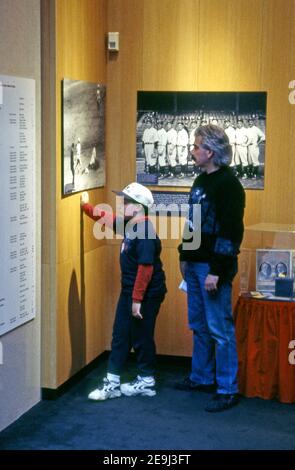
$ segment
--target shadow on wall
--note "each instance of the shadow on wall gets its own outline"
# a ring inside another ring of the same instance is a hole
[[[78,372],[81,368],[85,366],[85,360],[86,356],[85,347],[85,337],[86,333],[85,328],[85,309],[82,300],[82,295],[80,300],[76,272],[72,271],[68,300],[68,309],[69,329],[71,345],[71,349],[72,361],[70,375],[71,376]]]
[[[71,345],[71,352],[72,358],[70,376],[72,376],[84,367],[86,363],[86,329],[85,306],[85,295],[84,272],[84,252],[83,247],[84,243],[83,236],[83,217],[81,220],[80,255],[81,265],[80,263],[81,285],[81,300],[79,297],[79,292],[76,272],[73,270],[71,277],[68,299],[68,309],[69,329]]]

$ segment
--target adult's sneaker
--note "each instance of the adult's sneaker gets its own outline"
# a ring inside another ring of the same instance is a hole
[[[97,388],[91,392],[88,396],[89,400],[101,401],[112,398],[120,397],[121,395],[120,386],[120,382],[113,382],[109,380],[105,377],[103,380],[103,383],[101,387]]]
[[[137,378],[131,382],[127,383],[121,385],[121,391],[123,395],[130,396],[135,396],[139,395],[143,396],[147,396],[151,397],[156,395],[156,392],[154,388],[155,386],[155,382],[154,378],[149,378],[149,379],[141,377],[142,376],[137,376]]]

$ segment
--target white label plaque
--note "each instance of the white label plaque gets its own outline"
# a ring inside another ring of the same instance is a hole
[[[0,75],[0,197],[1,201],[0,220],[0,335],[5,333],[35,317],[35,285],[36,271],[35,248],[35,80],[31,79]]]

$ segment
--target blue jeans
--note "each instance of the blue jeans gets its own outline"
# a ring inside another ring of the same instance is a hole
[[[213,294],[208,293],[205,289],[205,280],[209,270],[209,265],[206,263],[201,263],[187,262],[185,274],[188,290],[188,314],[189,326],[193,333],[193,345],[192,368],[190,379],[199,384],[213,384],[216,377],[217,387],[217,393],[226,394],[233,394],[238,392],[237,377],[238,364],[235,332],[232,313],[231,298],[232,287],[230,282],[222,283],[218,286],[217,293]]]
[[[118,375],[120,375],[125,364],[128,358],[129,352],[133,346],[137,359],[138,372],[142,377],[154,375],[156,358],[156,348],[154,338],[154,332],[156,320],[164,295],[160,298],[145,298],[141,305],[142,320],[132,316],[132,296],[121,293],[118,301],[113,329],[111,351],[108,362],[108,372]]]

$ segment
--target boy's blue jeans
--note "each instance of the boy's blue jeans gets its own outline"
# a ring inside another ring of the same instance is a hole
[[[238,364],[235,332],[232,313],[231,298],[232,287],[230,282],[219,284],[217,293],[211,294],[206,291],[204,286],[206,277],[209,271],[209,265],[206,263],[201,263],[187,262],[185,274],[188,290],[188,314],[189,326],[193,333],[193,345],[192,368],[190,379],[199,384],[213,384],[216,377],[217,387],[217,393],[226,394],[233,394],[238,392],[237,377]]]
[[[150,298],[144,299],[141,305],[142,320],[132,317],[132,296],[121,293],[117,306],[115,319],[113,329],[111,351],[108,362],[108,372],[118,375],[120,375],[129,355],[131,348],[136,352],[138,372],[141,377],[149,376],[153,376],[155,371],[156,353],[156,348],[154,338],[154,332],[156,320],[163,298]]]

